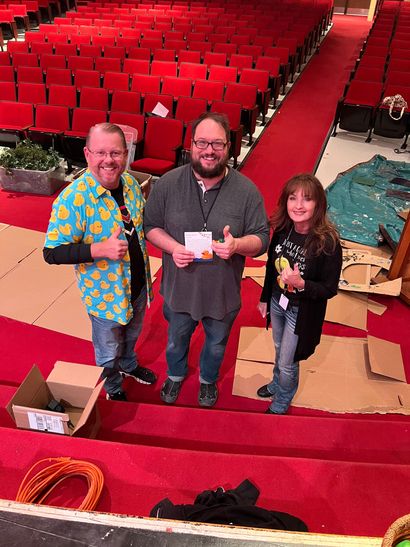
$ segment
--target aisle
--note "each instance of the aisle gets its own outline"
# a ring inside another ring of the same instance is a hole
[[[366,18],[350,16],[333,16],[333,26],[320,48],[320,53],[313,56],[265,131],[241,171],[253,180],[263,193],[268,213],[272,210],[283,185],[293,174],[313,170],[334,117],[337,101],[342,94],[352,66],[354,57],[368,32],[370,25]]]

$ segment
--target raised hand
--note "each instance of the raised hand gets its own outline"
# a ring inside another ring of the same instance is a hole
[[[120,237],[122,231],[122,227],[118,227],[112,234],[111,236],[104,241],[91,244],[91,253],[94,258],[107,258],[113,260],[121,260],[124,256],[128,250],[128,242]]]

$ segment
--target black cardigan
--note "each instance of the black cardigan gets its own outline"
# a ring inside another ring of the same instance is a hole
[[[338,285],[342,264],[342,247],[337,243],[335,250],[329,254],[322,253],[318,256],[306,258],[306,268],[304,273],[305,287],[304,291],[298,293],[299,303],[299,310],[295,328],[295,332],[299,337],[298,343],[295,354],[295,361],[304,360],[313,354],[317,345],[319,344],[328,300],[337,294]],[[286,231],[281,231],[273,234],[268,251],[265,279],[260,301],[268,303],[267,316],[267,327],[270,322],[270,314],[269,303],[272,296],[273,286],[277,273],[274,267],[274,262],[277,256],[275,249],[276,245],[283,242],[286,237]],[[332,243],[329,238],[328,246]]]

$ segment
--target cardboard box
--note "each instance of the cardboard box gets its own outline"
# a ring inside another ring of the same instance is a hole
[[[130,170],[128,170],[128,173],[132,175],[138,182],[140,186],[145,199],[147,199],[149,195],[150,189],[151,189],[152,175],[151,175],[147,173]]]
[[[34,365],[7,406],[7,410],[19,428],[43,431],[65,435],[95,438],[100,424],[99,414],[96,404],[97,399],[103,386],[103,382],[99,382],[101,371],[100,367],[57,361],[47,379],[45,380],[38,367]],[[52,399],[62,403],[66,412],[52,412],[45,409]]]

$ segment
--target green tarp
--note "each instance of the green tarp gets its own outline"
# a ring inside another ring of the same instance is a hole
[[[405,162],[391,161],[380,155],[376,155],[370,161],[358,164],[347,171],[339,174],[333,183],[327,188],[328,210],[329,216],[336,225],[342,238],[370,246],[376,246],[380,243],[379,234],[379,224],[383,224],[394,242],[398,244],[404,221],[396,215],[399,212],[410,207],[410,188],[406,183],[410,184],[410,163]],[[386,195],[391,190],[401,192],[402,198]],[[390,182],[396,178],[406,179],[400,185]]]

